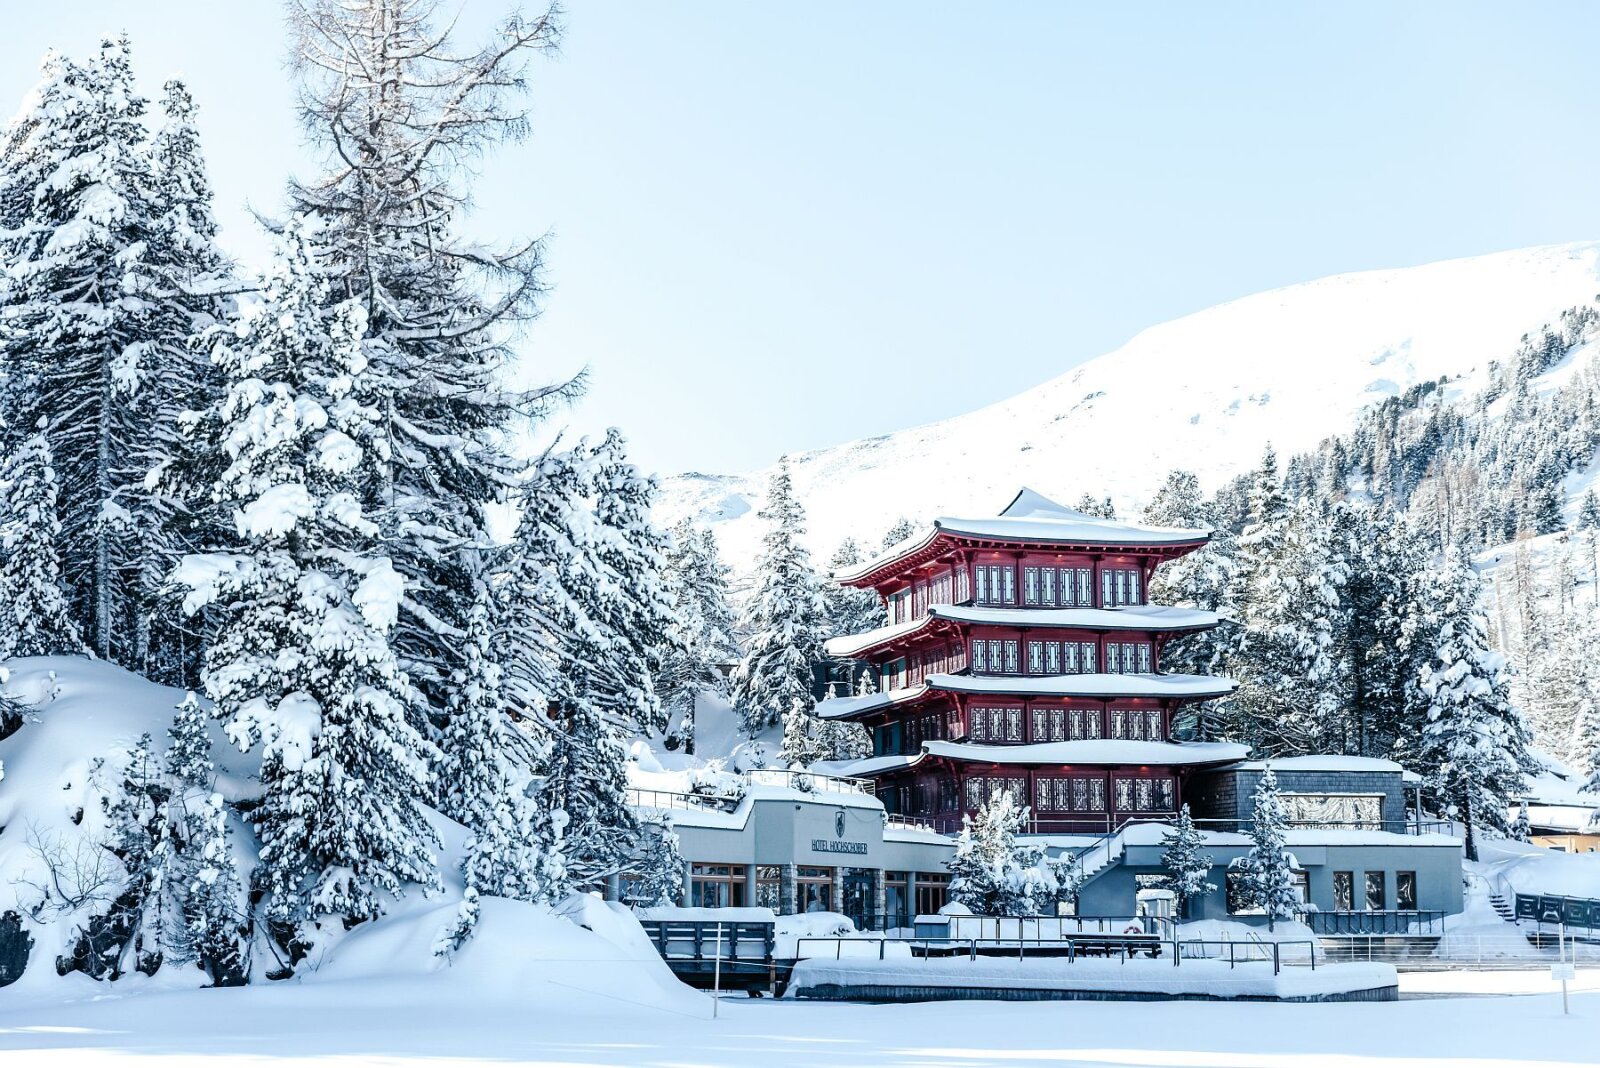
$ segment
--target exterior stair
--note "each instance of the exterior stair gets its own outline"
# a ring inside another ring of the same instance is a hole
[[[1504,895],[1498,892],[1489,894],[1489,902],[1497,914],[1506,922],[1515,923],[1516,919],[1513,906]]]

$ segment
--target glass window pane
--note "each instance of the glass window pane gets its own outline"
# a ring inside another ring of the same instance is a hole
[[[1366,872],[1365,877],[1366,909],[1370,911],[1381,911],[1386,909],[1384,877],[1384,872]]]

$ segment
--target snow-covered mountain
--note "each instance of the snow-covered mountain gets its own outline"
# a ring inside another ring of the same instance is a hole
[[[1193,469],[1208,492],[1254,463],[1269,440],[1283,454],[1308,450],[1328,434],[1348,430],[1361,409],[1425,380],[1468,375],[1512,354],[1522,336],[1600,292],[1600,242],[1517,250],[1408,268],[1339,275],[1235,300],[1143,331],[1125,345],[1012,398],[951,419],[791,457],[796,490],[808,510],[811,547],[824,557],[847,535],[875,544],[896,517],[993,513],[1024,483],[1070,502],[1083,492],[1110,496],[1124,514],[1142,506],[1171,467]],[[743,572],[753,560],[760,540],[759,508],[768,472],[735,475],[684,474],[664,480],[659,510],[666,523],[685,515],[713,524],[728,562]]]

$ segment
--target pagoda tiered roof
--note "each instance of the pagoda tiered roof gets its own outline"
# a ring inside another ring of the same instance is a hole
[[[946,759],[968,764],[1048,766],[1159,766],[1168,767],[1233,764],[1248,756],[1249,746],[1230,742],[1171,742],[1099,739],[1011,745],[995,745],[933,741],[923,742],[918,753],[867,758],[850,763],[837,764],[835,774],[868,777],[911,768],[929,759]]]
[[[1123,674],[1085,673],[1081,674],[1040,676],[998,676],[955,674],[934,674],[915,686],[861,696],[830,698],[817,703],[816,714],[824,719],[853,719],[881,709],[917,701],[931,692],[1019,697],[1154,698],[1192,700],[1226,696],[1236,690],[1237,682],[1224,677],[1181,674]]]
[[[1128,523],[1094,516],[1059,504],[1025,487],[998,516],[985,518],[939,517],[930,526],[894,545],[865,563],[833,573],[834,580],[849,585],[866,585],[904,568],[916,566],[956,546],[991,547],[995,546],[1055,548],[1071,547],[1087,550],[1106,551],[1193,548],[1206,543],[1212,534],[1209,529],[1172,528]]]
[[[994,625],[1033,628],[1067,628],[1091,631],[1155,631],[1172,633],[1209,629],[1217,624],[1219,617],[1213,612],[1156,605],[1143,605],[1108,608],[1031,608],[983,607],[968,605],[931,605],[924,616],[862,633],[829,639],[824,645],[828,656],[842,658],[856,657],[879,647],[929,631],[943,624]]]

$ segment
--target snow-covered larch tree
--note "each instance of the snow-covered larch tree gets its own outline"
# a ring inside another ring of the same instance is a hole
[[[83,643],[69,610],[61,579],[58,543],[61,528],[57,516],[57,486],[48,437],[41,416],[40,427],[9,454],[0,475],[0,541],[5,554],[0,564],[0,661],[18,657],[83,652]]]
[[[465,647],[461,637],[473,600],[479,553],[490,544],[489,509],[518,485],[522,463],[507,452],[506,441],[551,403],[577,394],[581,381],[528,389],[509,389],[506,373],[516,330],[536,316],[543,288],[541,244],[532,239],[496,249],[461,236],[476,161],[500,142],[520,137],[528,127],[521,105],[528,61],[555,47],[560,33],[555,11],[525,19],[513,11],[477,46],[452,40],[455,13],[439,0],[295,0],[289,13],[303,124],[325,167],[317,176],[290,184],[293,209],[322,220],[330,304],[351,299],[362,307],[372,338],[372,378],[381,395],[378,436],[391,444],[384,462],[360,488],[360,501],[380,530],[385,551],[407,583],[392,642],[421,699],[412,708],[414,724],[442,715],[451,679]]]
[[[749,636],[745,655],[735,670],[732,681],[733,698],[746,733],[752,737],[778,723],[793,710],[812,708],[813,669],[820,655],[824,620],[824,607],[819,582],[801,540],[805,533],[803,508],[795,497],[786,459],[770,479],[766,503],[758,515],[769,524],[756,570],[756,588],[747,603],[742,623]]]
[[[1479,836],[1485,830],[1506,833],[1510,801],[1520,794],[1532,761],[1528,752],[1529,732],[1521,716],[1508,699],[1504,657],[1490,647],[1485,620],[1479,606],[1481,581],[1459,550],[1450,547],[1441,566],[1431,577],[1427,594],[1439,623],[1433,652],[1421,670],[1416,685],[1426,705],[1427,724],[1423,730],[1419,759],[1426,781],[1446,812],[1462,822],[1466,858],[1477,861]]]
[[[186,556],[175,576],[188,590],[186,609],[218,605],[221,626],[205,660],[204,685],[235,744],[260,751],[262,798],[250,815],[259,840],[268,918],[282,925],[301,925],[327,915],[351,924],[376,917],[408,886],[438,887],[433,834],[421,811],[436,750],[407,719],[410,685],[390,645],[404,582],[377,546],[379,529],[363,509],[360,491],[386,456],[360,304],[329,302],[312,220],[300,219],[286,227],[255,312],[234,332],[218,333],[215,356],[227,377],[227,394],[212,416],[216,447],[228,460],[213,493],[233,513],[234,537],[214,551]]]

